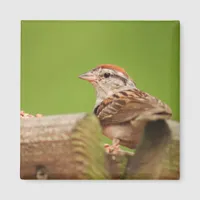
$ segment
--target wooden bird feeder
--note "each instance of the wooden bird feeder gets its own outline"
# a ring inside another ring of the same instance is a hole
[[[127,161],[134,156],[129,153],[123,152],[118,155],[107,154],[104,149],[102,139],[101,127],[97,118],[92,114],[80,113],[78,114],[49,116],[45,116],[40,118],[21,118],[21,126],[20,130],[21,148],[20,175],[21,179],[127,179],[124,175]],[[174,121],[168,121],[169,126],[172,131],[172,140],[168,146],[167,156],[164,156],[161,161],[152,163],[150,170],[156,168],[158,164],[161,165],[161,172],[158,177],[155,177],[154,170],[150,171],[150,177],[140,176],[139,173],[136,179],[179,179],[179,123]]]

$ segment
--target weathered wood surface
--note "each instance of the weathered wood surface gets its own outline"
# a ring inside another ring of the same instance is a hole
[[[107,155],[104,151],[102,140],[101,129],[98,120],[94,115],[82,113],[80,114],[49,116],[38,118],[21,119],[21,128],[20,132],[21,142],[21,150],[20,177],[23,179],[118,179],[123,177],[127,161],[132,156],[128,155]],[[173,137],[172,142],[168,147],[169,152],[167,157],[165,157],[159,179],[179,179],[179,124],[173,121],[169,121],[170,128],[172,129],[172,135]]]
[[[169,125],[170,124],[163,120],[158,120],[156,121],[152,121],[148,122],[145,128],[142,140],[140,142],[137,147],[135,155],[129,159],[125,172],[125,177],[131,179],[179,179],[179,142],[177,142],[177,134],[172,132]]]

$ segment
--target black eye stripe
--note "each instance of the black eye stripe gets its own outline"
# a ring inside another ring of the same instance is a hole
[[[106,78],[110,77],[111,74],[109,73],[104,73],[104,77]]]
[[[118,78],[122,81],[123,81],[126,86],[127,83],[127,79],[124,78],[120,76],[116,75],[113,74],[112,77]]]
[[[116,74],[111,73],[107,72],[106,71],[103,75],[104,78],[109,78],[110,77],[117,78],[124,82],[125,86],[127,83],[127,79]]]

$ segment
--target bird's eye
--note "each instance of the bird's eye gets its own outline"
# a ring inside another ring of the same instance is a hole
[[[105,73],[104,76],[106,78],[110,77],[110,73]]]

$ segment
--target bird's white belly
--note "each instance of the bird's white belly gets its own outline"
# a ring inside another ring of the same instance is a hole
[[[119,138],[120,140],[120,138],[125,140],[125,139],[129,140],[131,137],[133,131],[130,125],[108,125],[110,126],[105,126],[103,129],[103,131],[104,135],[105,135],[111,139],[115,138]]]

